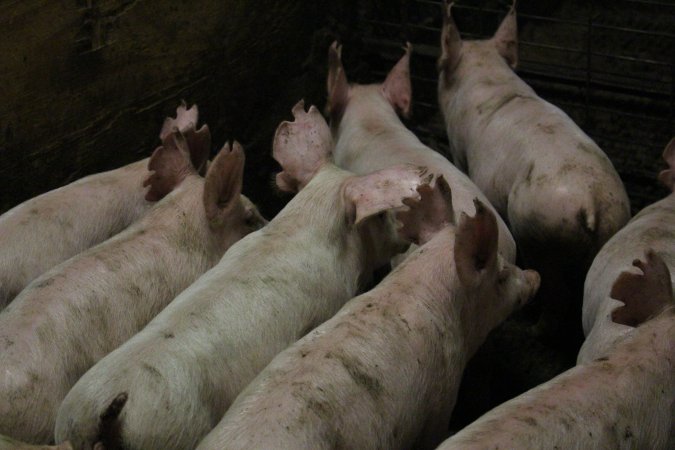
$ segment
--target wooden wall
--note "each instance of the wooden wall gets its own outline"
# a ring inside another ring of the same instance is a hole
[[[332,39],[354,23],[353,1],[341,2],[338,7],[325,0],[188,0],[24,0],[0,2],[0,212],[30,197],[95,172],[110,169],[149,155],[158,143],[157,134],[165,116],[171,114],[181,99],[199,105],[202,119],[210,125],[214,138],[214,151],[228,139],[239,139],[247,150],[247,177],[245,190],[269,212],[278,209],[279,199],[270,199],[269,181],[274,164],[269,155],[271,135],[279,121],[289,116],[291,106],[303,96],[310,102],[324,104],[325,52]]]

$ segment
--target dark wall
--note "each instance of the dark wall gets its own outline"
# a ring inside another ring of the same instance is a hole
[[[0,3],[0,52],[2,56],[0,94],[0,212],[30,197],[95,172],[111,169],[149,155],[158,143],[157,135],[165,116],[172,114],[181,99],[200,105],[201,118],[211,126],[214,151],[230,138],[241,141],[247,152],[245,191],[263,206],[268,215],[279,208],[279,199],[270,198],[269,181],[274,164],[269,155],[271,135],[279,121],[289,116],[292,105],[303,96],[308,102],[324,104],[325,51],[335,35],[346,34],[354,22],[352,3],[317,0],[276,1],[268,0],[206,0],[184,1],[83,0],[62,1],[30,0]]]

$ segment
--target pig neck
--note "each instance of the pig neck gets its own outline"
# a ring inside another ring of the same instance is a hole
[[[298,240],[298,248],[288,247],[294,251],[298,251],[309,242],[315,247],[322,247],[335,254],[337,263],[341,269],[334,272],[341,276],[349,292],[355,293],[358,286],[368,282],[373,268],[373,256],[369,250],[368,242],[356,226],[348,225],[343,188],[344,181],[354,175],[327,162],[314,177],[260,233],[264,236],[275,240],[280,238],[287,242]]]
[[[364,86],[354,85],[344,114],[337,128],[336,136],[335,161],[340,166],[360,174],[369,172],[394,165],[414,162],[420,148],[427,149],[411,131],[407,129],[398,117],[394,109],[382,93],[380,85],[370,85]]]
[[[453,133],[464,134],[473,131],[480,133],[485,123],[493,120],[500,109],[515,100],[529,100],[538,99],[535,92],[524,82],[520,79],[491,45],[487,42],[465,42],[461,60],[456,68],[447,80],[442,72],[439,87],[439,96],[441,107],[445,115],[446,123],[453,124],[484,124],[477,128],[457,126],[453,126]]]

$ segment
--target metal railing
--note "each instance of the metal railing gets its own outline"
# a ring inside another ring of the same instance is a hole
[[[665,195],[667,191],[656,183],[656,174],[665,166],[660,157],[664,146],[675,134],[675,7],[675,1],[621,0],[612,1],[562,1],[520,0],[518,6],[519,40],[519,61],[518,74],[544,98],[562,108],[600,145],[614,163],[628,190],[634,212]],[[443,152],[447,144],[443,122],[438,110],[436,95],[437,72],[434,65],[440,52],[441,0],[408,0],[384,14],[379,11],[367,11],[362,17],[364,46],[376,62],[370,66],[370,81],[382,79],[393,63],[402,53],[401,46],[407,39],[415,45],[412,64],[414,118],[409,124],[425,142]],[[452,12],[464,39],[486,38],[492,36],[511,2],[490,0],[456,0]]]

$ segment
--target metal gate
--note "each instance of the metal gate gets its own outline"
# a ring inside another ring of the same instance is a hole
[[[519,46],[519,74],[539,95],[563,109],[596,141],[612,160],[627,188],[634,212],[668,193],[656,181],[657,172],[665,167],[660,157],[664,146],[675,134],[675,0],[560,1],[550,0],[521,0],[518,4]],[[401,48],[406,39],[414,44],[411,72],[413,81],[413,118],[408,124],[427,144],[442,152],[447,150],[447,140],[436,100],[437,73],[435,66],[439,52],[442,1],[426,0],[371,2],[360,10],[361,37],[363,49],[359,60],[368,62],[363,81],[380,81],[402,53]],[[453,7],[453,14],[464,39],[490,38],[510,6],[510,2],[490,0],[458,0]]]

